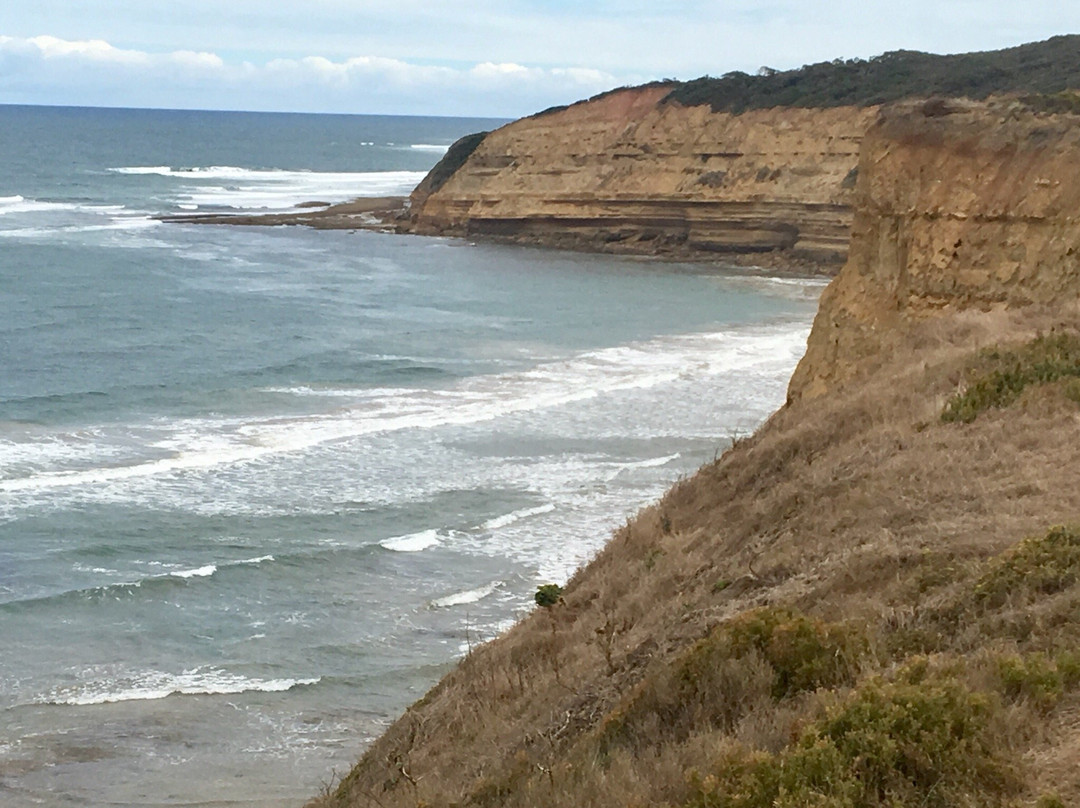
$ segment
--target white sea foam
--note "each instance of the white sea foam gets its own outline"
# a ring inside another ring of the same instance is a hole
[[[392,196],[407,196],[424,176],[426,172],[408,171],[345,172],[326,172],[245,168],[232,166],[178,168],[167,166],[132,166],[109,169],[120,174],[156,175],[185,181],[176,190],[174,200],[178,208],[187,211],[205,208],[226,208],[240,210],[284,210],[306,201],[338,202],[359,197]]]
[[[186,579],[213,576],[219,569],[239,566],[256,565],[269,561],[275,561],[274,555],[265,555],[263,556],[226,562],[212,563],[195,568],[176,570],[155,577],[176,577]],[[151,562],[155,565],[161,566],[161,562]]]
[[[239,560],[233,563],[237,565],[250,565],[259,564],[268,561],[274,561],[275,557],[272,555],[265,555],[259,557]]]
[[[129,701],[162,699],[174,695],[219,695],[249,692],[285,692],[295,687],[317,684],[321,678],[295,679],[251,679],[218,669],[192,669],[176,675],[152,670],[129,676],[121,676],[114,680],[93,682],[70,688],[61,688],[40,699],[40,703],[75,706],[82,706]]]
[[[89,207],[71,203],[50,202],[24,198],[20,195],[0,197],[0,216],[4,215],[50,211],[76,210]]]
[[[548,503],[540,506],[515,511],[489,520],[481,525],[481,529],[492,530],[497,530],[506,527],[524,519],[535,516],[552,512],[556,509],[555,503]]]
[[[181,578],[208,577],[214,574],[217,570],[216,564],[210,564],[198,568],[178,571],[170,573],[172,576]]]
[[[144,211],[130,210],[122,205],[43,201],[16,195],[0,198],[0,238],[37,240],[69,237],[87,233],[141,229],[157,226],[159,222],[149,217]]]
[[[169,454],[149,461],[134,456],[128,464],[114,462],[90,469],[51,469],[0,480],[0,492],[10,493],[68,486],[98,487],[137,478],[190,473],[223,466],[256,461],[277,454],[306,451],[319,445],[373,434],[479,423],[502,417],[558,407],[622,391],[642,390],[688,378],[703,378],[774,367],[787,372],[804,349],[807,327],[800,325],[668,337],[580,354],[567,359],[542,364],[530,370],[470,378],[449,389],[381,388],[348,391],[356,397],[345,406],[315,415],[242,420],[228,419],[195,419],[141,427],[162,436],[151,447]]]
[[[124,205],[93,204],[46,201],[26,198],[20,195],[0,197],[0,216],[14,214],[47,212],[66,211],[83,212],[97,214],[117,214],[126,212]]]
[[[665,466],[679,459],[682,454],[676,453],[671,455],[631,462],[621,463],[605,478],[609,481],[614,480],[627,470],[655,468]]]
[[[495,581],[487,585],[474,589],[455,593],[430,601],[430,606],[434,608],[446,608],[474,603],[486,598],[503,585],[503,581]]]
[[[395,537],[381,541],[380,545],[386,549],[399,552],[418,552],[440,544],[440,539],[437,530],[432,529],[427,531]]]
[[[449,149],[449,145],[431,144],[411,144],[410,148],[417,150],[439,152],[445,153]]]
[[[115,231],[126,231],[143,230],[161,225],[161,222],[148,217],[128,218],[121,218],[117,217],[104,224],[64,225],[45,227],[31,227],[0,229],[0,238],[21,239],[33,239],[46,238],[53,239],[59,236],[88,233]]]
[[[622,468],[626,469],[639,468],[648,468],[664,466],[678,459],[682,456],[678,453],[674,454],[656,458],[651,458],[639,461],[631,462],[622,464]]]

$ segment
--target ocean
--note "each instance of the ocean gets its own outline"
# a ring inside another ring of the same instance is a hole
[[[529,611],[538,584],[564,581],[631,515],[755,426],[782,402],[788,378],[803,350],[822,283],[718,266],[663,263],[367,232],[163,224],[154,215],[187,211],[283,211],[299,203],[407,193],[457,137],[501,122],[469,119],[0,107],[0,804],[7,806],[297,806],[351,766],[371,739],[437,680],[470,645],[492,637]]]

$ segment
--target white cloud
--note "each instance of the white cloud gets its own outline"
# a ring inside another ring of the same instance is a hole
[[[213,52],[184,50],[160,53],[119,48],[103,40],[66,40],[51,36],[20,38],[0,35],[0,102],[248,109],[485,115],[520,115],[617,85],[625,81],[598,69],[532,67],[510,62],[484,62],[465,68],[427,65],[379,56],[356,56],[336,61],[322,56],[272,60],[265,63],[229,62]]]
[[[217,55],[212,53],[181,50],[168,54],[168,59],[175,64],[201,70],[216,70],[225,68],[225,62]]]
[[[50,36],[38,36],[26,40],[26,46],[37,49],[43,59],[85,59],[96,62],[108,62],[120,64],[143,64],[149,61],[149,55],[142,52],[118,49],[103,40],[69,41]]]

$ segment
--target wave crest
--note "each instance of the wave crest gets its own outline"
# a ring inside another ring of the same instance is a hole
[[[60,688],[39,699],[39,703],[56,705],[83,706],[130,701],[163,699],[175,695],[223,695],[250,692],[284,692],[297,687],[317,684],[322,677],[302,679],[252,679],[214,668],[199,668],[177,674],[171,674],[159,671],[146,671],[109,680],[88,683],[69,688]]]

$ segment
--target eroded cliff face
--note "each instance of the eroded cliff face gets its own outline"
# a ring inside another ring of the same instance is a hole
[[[939,313],[1057,303],[1078,298],[1080,279],[1080,115],[1037,115],[1018,102],[1000,101],[984,104],[933,101],[898,105],[884,111],[866,135],[860,160],[850,252],[846,265],[824,293],[804,357],[791,381],[789,400],[822,395],[887,353],[911,323]]]
[[[563,109],[516,121],[488,135],[455,172],[434,191],[425,183],[412,196],[413,228],[420,233],[501,238],[512,241],[582,249],[694,257],[712,254],[776,254],[826,263],[841,263],[846,252],[859,142],[877,110],[866,108],[752,110],[738,115],[712,112],[708,106],[685,107],[675,103],[660,103],[670,88],[655,86],[620,91]]]

